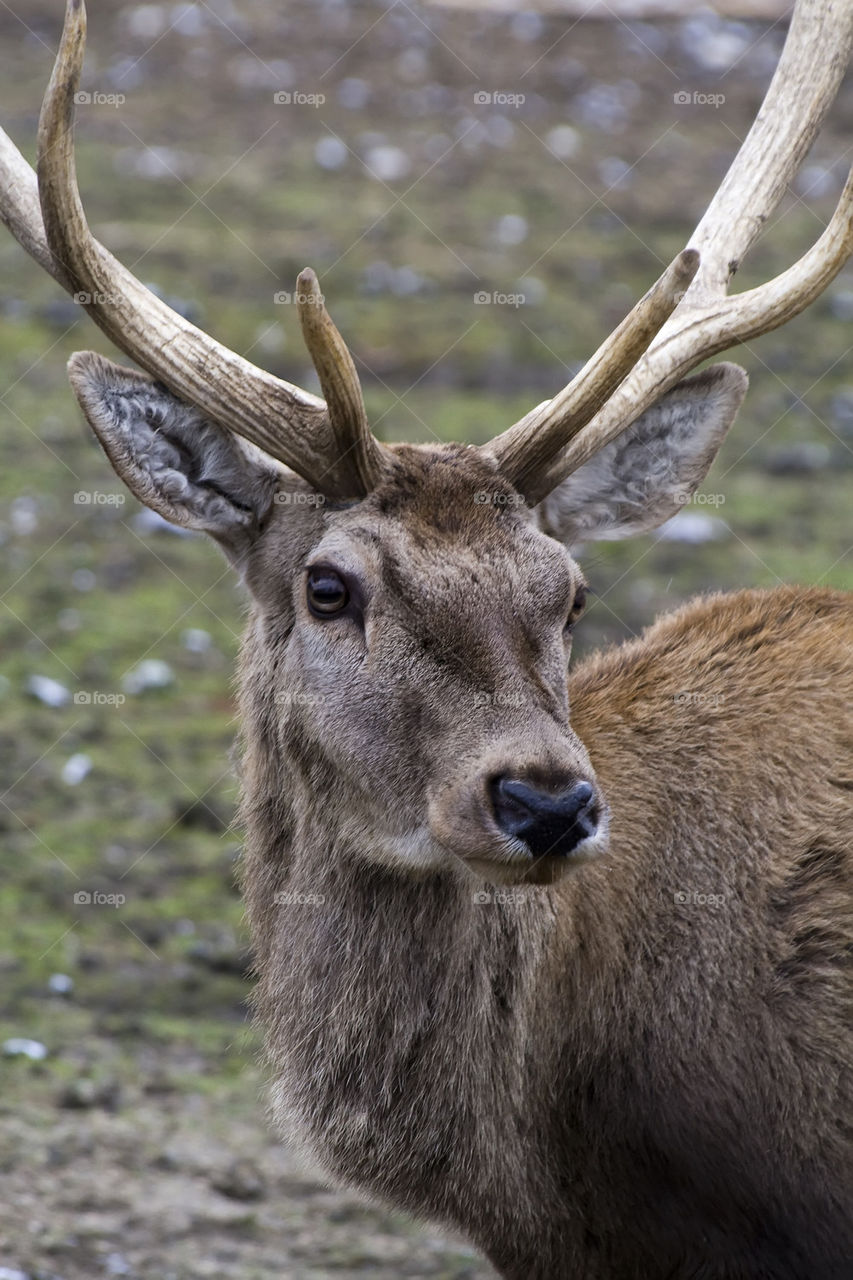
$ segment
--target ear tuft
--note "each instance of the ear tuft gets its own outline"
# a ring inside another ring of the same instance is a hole
[[[269,508],[282,475],[282,468],[254,446],[205,419],[199,410],[180,401],[163,386],[143,374],[118,365],[94,352],[75,353],[68,362],[69,379],[78,401],[117,473],[139,500],[175,524],[204,531],[221,543],[231,559],[239,559],[257,534],[259,522]]]
[[[745,396],[749,380],[744,370],[735,364],[721,363],[681,381],[651,406],[624,432],[570,476],[538,506],[542,530],[568,545],[585,540],[615,540],[653,529],[682,509],[705,477]]]

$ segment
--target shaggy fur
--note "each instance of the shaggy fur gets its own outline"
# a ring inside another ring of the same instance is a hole
[[[78,357],[77,392],[123,479],[160,512],[213,534],[242,572],[253,602],[241,666],[244,743],[245,894],[257,960],[257,1009],[266,1029],[276,1121],[335,1176],[387,1202],[466,1233],[509,1280],[843,1280],[853,1255],[851,924],[853,616],[850,599],[831,591],[788,589],[703,598],[660,621],[639,639],[566,672],[582,574],[561,541],[643,518],[626,495],[641,469],[640,436],[669,453],[666,465],[650,463],[644,501],[656,520],[707,465],[744,389],[740,374],[702,375],[670,393],[626,442],[588,472],[592,515],[585,526],[579,472],[541,513],[530,512],[483,454],[460,446],[395,448],[395,472],[360,504],[324,504],[295,476],[175,407],[163,390]],[[508,770],[548,787],[589,779],[610,811],[582,856],[533,862],[499,833],[486,801],[489,778]],[[306,605],[306,570],[320,563],[346,575],[352,598],[340,618],[314,618]]]

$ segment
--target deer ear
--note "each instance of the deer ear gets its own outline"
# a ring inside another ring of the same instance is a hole
[[[587,540],[615,540],[653,529],[678,512],[704,479],[743,400],[748,384],[746,373],[738,365],[722,363],[681,381],[636,419],[627,430],[566,479],[538,506],[542,530],[568,545]]]
[[[260,450],[205,419],[200,411],[178,400],[160,383],[89,351],[73,354],[67,367],[73,391],[117,474],[140,501],[174,524],[205,532],[220,543],[231,561],[240,561],[251,544],[282,480],[283,469]]]

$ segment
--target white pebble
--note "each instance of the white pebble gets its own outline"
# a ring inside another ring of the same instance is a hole
[[[84,753],[75,753],[68,759],[63,767],[61,775],[62,779],[67,785],[76,786],[85,779],[92,769],[92,762],[91,757]]]
[[[47,706],[58,708],[67,705],[71,699],[71,695],[68,689],[59,682],[50,677],[34,674],[29,677],[26,684],[26,691]]]
[[[35,1040],[23,1037],[13,1037],[3,1042],[3,1053],[7,1056],[14,1056],[25,1057],[36,1062],[42,1060],[47,1057],[48,1050],[44,1044]]]

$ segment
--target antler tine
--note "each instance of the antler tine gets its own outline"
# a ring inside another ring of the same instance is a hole
[[[826,288],[853,250],[851,235],[851,181],[846,184],[831,223],[815,245],[791,268],[763,286],[727,298],[727,284],[769,218],[812,143],[834,99],[853,47],[853,5],[835,5],[832,0],[798,0],[780,61],[755,122],[689,243],[701,255],[699,268],[679,307],[653,338],[631,372],[601,407],[588,413],[586,426],[575,413],[548,423],[552,441],[564,434],[544,466],[524,465],[524,452],[543,458],[528,426],[528,441],[522,441],[523,429],[538,413],[545,418],[559,402],[571,404],[573,384],[498,439],[503,440],[517,433],[513,464],[523,478],[522,491],[531,503],[540,499],[618,435],[671,386],[704,359],[768,331],[796,315]],[[587,376],[588,365],[577,378]]]
[[[696,305],[689,311],[690,329],[676,328],[670,333],[663,329],[658,340],[604,407],[589,424],[550,465],[540,480],[539,490],[545,495],[629,426],[647,408],[700,361],[779,327],[804,309],[822,293],[853,253],[853,173],[851,169],[832,219],[817,242],[791,267],[767,283],[713,305]],[[697,356],[694,341],[702,350]]]
[[[359,493],[366,494],[377,485],[385,469],[383,448],[370,432],[360,384],[353,359],[340,334],[327,312],[317,276],[311,268],[305,268],[297,278],[297,303],[304,341],[314,364],[326,403],[339,459],[351,469],[356,479]]]
[[[144,287],[90,233],[77,188],[73,143],[74,98],[82,67],[86,30],[84,0],[68,0],[62,37],[39,123],[38,185],[30,167],[4,133],[0,139],[0,176],[2,180],[2,218],[23,247],[84,305],[91,317],[115,344],[182,399],[199,407],[209,419],[249,440],[293,469],[324,494],[342,498],[362,496],[361,475],[350,459],[341,459],[325,404],[315,396],[258,368],[189,323]]]
[[[555,397],[534,409],[507,431],[492,441],[488,448],[498,461],[502,473],[532,502],[539,501],[537,478],[548,467],[556,451],[577,435],[613,393],[637,362],[683,297],[699,266],[699,253],[688,248],[678,256],[611,335],[604,342],[568,386]]]

